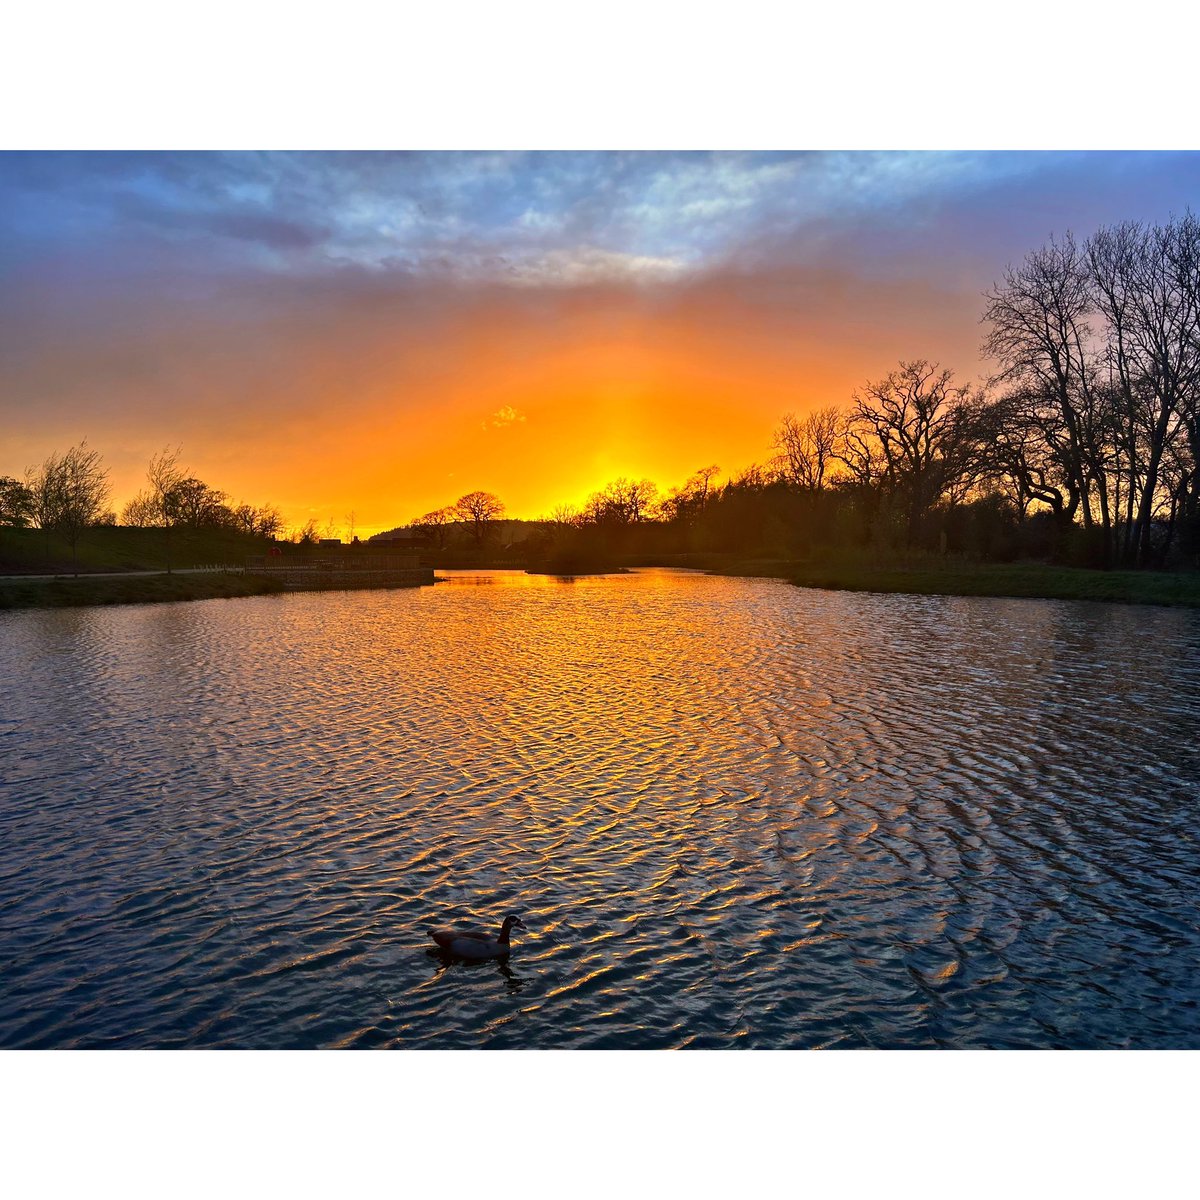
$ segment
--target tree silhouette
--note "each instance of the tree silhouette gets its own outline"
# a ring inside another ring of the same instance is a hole
[[[602,490],[592,494],[585,505],[584,512],[585,518],[593,524],[619,527],[637,524],[649,518],[658,495],[657,485],[647,479],[637,481],[622,477],[609,483]]]
[[[985,465],[977,429],[981,409],[968,387],[952,385],[953,372],[925,359],[907,360],[881,380],[867,383],[855,396],[847,427],[852,446],[845,461],[859,474],[861,482],[898,501],[905,516],[906,544],[915,544],[922,520],[941,499],[961,500]]]
[[[71,546],[73,573],[78,576],[78,542],[84,530],[96,524],[104,511],[110,491],[107,469],[103,467],[100,452],[88,449],[86,439],[62,454],[52,453],[45,461],[39,471],[32,473],[29,491],[35,520],[41,529],[58,533]]]
[[[778,452],[773,464],[781,474],[798,487],[810,490],[819,490],[824,486],[842,439],[843,431],[843,411],[835,406],[827,406],[798,418],[792,413],[786,414],[776,432],[773,445]]]
[[[503,515],[506,506],[493,493],[482,491],[473,491],[459,498],[454,505],[454,511],[460,520],[470,525],[477,546],[482,545],[494,521]]]
[[[33,518],[34,508],[34,499],[28,483],[9,476],[0,476],[0,525],[20,528],[29,525]]]

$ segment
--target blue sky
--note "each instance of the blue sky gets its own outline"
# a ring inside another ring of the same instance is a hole
[[[195,270],[318,272],[347,267],[563,285],[599,279],[660,279],[785,252],[800,261],[839,231],[868,222],[876,232],[897,237],[970,207],[988,242],[1004,244],[1011,232],[1044,234],[1114,216],[1156,216],[1188,202],[1200,185],[1200,157],[1183,153],[866,153],[728,154],[480,153],[359,154],[349,153],[10,154],[0,157],[0,207],[5,265],[28,265],[66,250],[103,260],[106,248],[132,250],[136,259],[163,253]]]

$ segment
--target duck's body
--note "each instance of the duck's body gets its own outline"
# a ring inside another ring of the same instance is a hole
[[[466,959],[484,959],[506,957],[510,952],[510,932],[513,927],[525,929],[520,919],[514,915],[509,915],[505,919],[498,934],[493,935],[480,931],[464,929],[444,929],[430,930],[429,935],[441,950],[455,957]]]

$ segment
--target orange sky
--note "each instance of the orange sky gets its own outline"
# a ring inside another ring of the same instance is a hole
[[[0,474],[15,474],[84,437],[106,457],[118,509],[139,487],[151,453],[180,444],[187,467],[237,501],[277,504],[293,528],[311,517],[344,529],[351,510],[362,535],[398,525],[476,488],[496,492],[514,516],[533,518],[584,498],[616,476],[649,477],[665,489],[712,462],[728,473],[769,457],[772,431],[785,411],[847,401],[855,387],[913,356],[941,360],[966,383],[988,373],[979,358],[981,294],[1005,267],[1056,230],[1183,209],[1198,194],[1200,155],[82,155],[0,155]]]
[[[293,527],[311,516],[344,529],[351,510],[362,535],[392,527],[477,488],[496,492],[514,516],[534,518],[562,503],[577,504],[616,476],[650,477],[664,489],[713,461],[727,473],[769,456],[772,429],[787,410],[843,401],[866,376],[887,371],[901,354],[920,353],[973,363],[977,316],[955,295],[906,285],[904,319],[889,311],[899,298],[889,288],[840,298],[830,288],[795,279],[712,275],[680,287],[598,286],[542,292],[487,287],[465,297],[430,287],[375,294],[371,303],[316,287],[300,306],[266,304],[270,320],[255,320],[251,337],[224,316],[207,320],[167,299],[154,316],[117,309],[51,359],[45,345],[32,355],[37,380],[10,368],[9,385],[54,393],[58,403],[35,426],[5,443],[11,472],[84,435],[106,456],[119,506],[140,486],[147,457],[165,444],[181,444],[188,467],[238,500],[277,503]],[[133,321],[138,321],[136,365],[117,347]]]

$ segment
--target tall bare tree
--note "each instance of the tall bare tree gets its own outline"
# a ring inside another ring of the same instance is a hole
[[[843,411],[835,406],[829,406],[811,412],[800,418],[791,412],[785,415],[775,433],[773,446],[778,452],[773,464],[784,478],[801,489],[816,491],[824,486],[830,469],[834,464],[843,433]]]
[[[1062,521],[1072,490],[1071,480],[1067,477],[1065,465],[1069,456],[1063,453],[1063,429],[1053,410],[1041,404],[1040,397],[1015,388],[991,403],[992,418],[989,431],[994,484],[1011,502],[1023,520],[1036,505],[1042,505]]]
[[[1096,307],[1108,326],[1105,359],[1113,374],[1127,474],[1121,556],[1125,561],[1147,566],[1150,555],[1150,526],[1158,500],[1164,456],[1184,428],[1200,387],[1200,223],[1190,212],[1183,218],[1160,226],[1128,222],[1098,230],[1088,241],[1088,258]]]
[[[180,490],[189,477],[187,472],[180,464],[181,446],[172,450],[169,446],[150,459],[147,474],[149,503],[155,516],[155,524],[165,529],[165,553],[167,573],[172,574],[171,546],[173,529],[181,523],[182,515],[179,499]]]
[[[1097,517],[1108,528],[1104,410],[1096,395],[1097,357],[1089,316],[1093,308],[1086,252],[1070,233],[1028,254],[1020,266],[1007,268],[1003,282],[986,293],[985,321],[991,325],[982,349],[1001,366],[995,381],[1010,385],[1023,400],[1025,416],[1045,433],[1045,449],[1056,459],[1056,470],[1066,494],[1057,509],[1068,522],[1079,514],[1088,528]]]
[[[924,517],[940,501],[960,502],[983,473],[988,463],[979,433],[982,406],[969,387],[953,385],[953,372],[925,359],[905,361],[882,380],[867,383],[855,396],[847,424],[847,444],[842,458],[860,484],[870,485],[899,504],[904,515],[907,543],[915,543]]]

